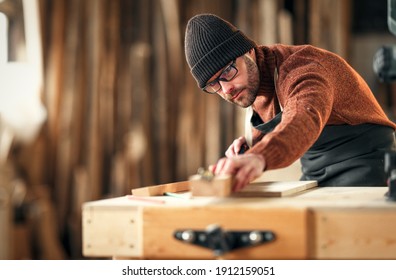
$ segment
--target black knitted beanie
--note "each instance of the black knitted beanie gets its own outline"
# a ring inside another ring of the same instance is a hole
[[[192,74],[196,80],[200,88],[203,88],[211,77],[233,60],[249,51],[256,46],[255,42],[250,39],[242,32],[230,23],[213,14],[200,14],[191,18],[187,24],[185,36],[185,55]]]

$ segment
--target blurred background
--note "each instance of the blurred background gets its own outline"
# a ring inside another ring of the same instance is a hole
[[[217,95],[209,96],[202,93],[191,76],[184,55],[184,31],[188,19],[196,14],[205,12],[214,13],[232,22],[260,44],[311,44],[334,52],[345,58],[364,78],[391,119],[396,119],[396,90],[392,84],[380,82],[373,70],[373,56],[381,46],[396,44],[396,37],[389,32],[387,25],[387,0],[122,0],[0,0],[0,259],[81,259],[81,207],[84,202],[129,194],[132,188],[185,180],[201,166],[207,166],[221,157],[233,139],[243,134],[244,112],[223,101]]]

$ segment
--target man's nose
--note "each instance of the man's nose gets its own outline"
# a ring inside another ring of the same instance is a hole
[[[222,88],[222,92],[227,95],[232,93],[232,92],[234,88],[234,87],[231,82],[221,81],[220,80],[220,84]]]

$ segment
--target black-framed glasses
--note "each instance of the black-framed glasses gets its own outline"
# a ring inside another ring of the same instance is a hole
[[[206,86],[201,89],[205,92],[211,94],[217,93],[218,91],[222,89],[220,82],[221,81],[228,82],[232,80],[236,75],[238,71],[235,65],[236,61],[237,60],[233,60],[231,64],[226,67],[219,75],[217,78],[205,85]]]

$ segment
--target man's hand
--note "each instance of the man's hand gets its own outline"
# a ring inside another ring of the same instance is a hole
[[[241,153],[241,149],[247,147],[248,147],[247,144],[245,137],[240,137],[236,139],[235,139],[231,145],[230,145],[225,153],[225,154],[227,158],[231,158],[238,155],[238,154],[243,154],[243,152]]]
[[[245,154],[243,155],[238,155],[231,157],[226,157],[222,158],[214,165],[209,167],[212,172],[216,175],[233,175],[234,179],[233,192],[238,191],[242,189],[252,181],[257,178],[261,175],[265,167],[265,161],[263,155],[253,154]],[[238,139],[233,142],[235,143]]]

